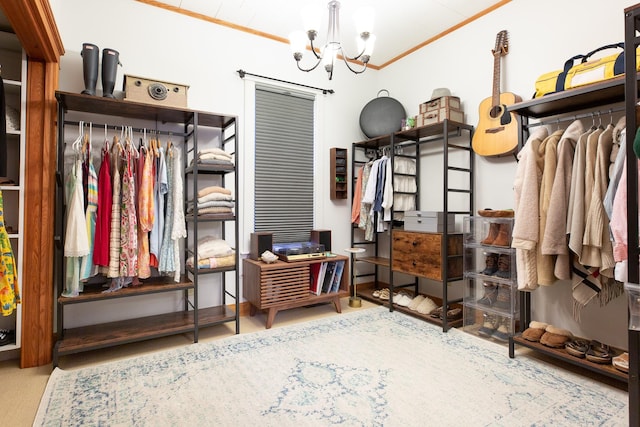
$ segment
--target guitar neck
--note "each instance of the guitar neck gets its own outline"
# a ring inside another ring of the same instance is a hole
[[[499,105],[500,99],[500,60],[501,56],[494,53],[494,65],[493,78],[492,101],[492,105],[495,106]]]

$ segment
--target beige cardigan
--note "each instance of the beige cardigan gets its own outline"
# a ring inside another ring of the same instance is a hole
[[[537,272],[537,247],[539,239],[539,191],[542,174],[542,160],[539,155],[539,146],[548,135],[547,128],[541,127],[530,134],[525,145],[518,155],[519,160],[514,181],[514,216],[515,220],[512,235],[512,245],[516,250],[516,261],[518,286],[518,290],[534,290],[538,287]]]

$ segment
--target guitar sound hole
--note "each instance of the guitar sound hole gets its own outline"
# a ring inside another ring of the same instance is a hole
[[[493,106],[490,111],[489,113],[491,118],[495,119],[501,116],[503,110],[501,106]]]

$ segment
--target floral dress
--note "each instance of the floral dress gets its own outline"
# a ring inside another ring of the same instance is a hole
[[[137,223],[135,196],[135,182],[133,174],[131,159],[131,154],[127,152],[126,163],[122,177],[122,192],[120,234],[120,270],[119,268],[120,277],[128,277],[137,276],[138,272],[138,246]]]
[[[16,308],[18,303],[20,303],[20,295],[16,270],[16,264],[8,234],[4,225],[3,206],[3,199],[2,192],[0,189],[0,310],[3,316],[11,315]]]

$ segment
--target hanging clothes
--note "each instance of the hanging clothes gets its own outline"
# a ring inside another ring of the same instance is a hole
[[[182,257],[180,253],[179,240],[187,237],[186,229],[186,225],[184,213],[184,204],[182,203],[183,191],[183,182],[181,170],[182,163],[180,150],[174,150],[173,160],[174,164],[173,173],[174,178],[173,195],[174,206],[172,231],[171,236],[173,248],[174,260],[173,275],[175,283],[180,281],[181,267],[181,261]]]
[[[138,173],[141,175],[140,182],[140,187],[138,191],[138,275],[139,278],[144,279],[151,276],[150,263],[149,234],[153,227],[155,216],[154,196],[153,187],[154,175],[153,166],[155,162],[151,151],[147,150],[145,154],[139,154],[142,161],[138,163],[141,168]]]
[[[169,185],[166,204],[164,228],[161,245],[158,271],[163,275],[172,274],[175,270],[175,260],[173,252],[173,246],[171,239],[173,223],[174,206],[174,196],[173,187],[174,183],[173,176],[174,172],[173,153],[173,149],[167,151],[168,160],[167,163],[167,178]]]
[[[80,279],[83,280],[95,275],[95,266],[93,261],[93,257],[95,245],[95,236],[97,216],[98,198],[98,181],[96,171],[94,166],[90,146],[88,151],[87,172],[87,206],[85,214],[85,222],[87,230],[87,234],[89,247],[89,253],[82,258]]]
[[[542,255],[556,255],[554,274],[558,279],[567,280],[571,279],[570,259],[567,243],[567,216],[571,183],[571,177],[575,147],[580,136],[585,131],[581,121],[577,120],[570,124],[563,134],[557,146],[557,165],[549,200],[546,225],[542,240],[541,251]]]
[[[65,234],[64,255],[66,259],[65,291],[61,294],[66,297],[73,297],[77,296],[81,290],[80,277],[81,257],[85,256],[89,254],[89,244],[86,225],[84,207],[84,199],[82,181],[82,162],[78,155],[68,177],[67,182],[68,208],[66,216],[67,220]]]
[[[135,182],[133,174],[133,167],[131,153],[127,150],[125,157],[125,164],[123,169],[122,180],[121,214],[120,221],[120,238],[119,277],[130,277],[137,276],[138,272],[138,238],[135,201]]]
[[[120,274],[120,246],[121,208],[121,190],[120,163],[119,158],[121,145],[114,140],[114,148],[116,152],[112,157],[113,169],[112,174],[113,178],[112,183],[112,204],[109,245],[109,261],[107,277],[112,278],[118,278]]]
[[[154,216],[155,220],[149,236],[150,265],[157,269],[159,265],[160,249],[163,236],[165,216],[165,196],[168,191],[168,184],[167,171],[164,151],[164,147],[159,147],[156,169],[156,177],[154,191]]]
[[[538,285],[548,286],[554,284],[557,280],[554,274],[555,255],[543,255],[542,250],[543,238],[547,223],[547,214],[549,209],[552,187],[556,172],[557,164],[557,146],[564,131],[560,129],[554,132],[542,141],[538,148],[539,150],[538,156],[542,161],[542,173],[539,194],[539,239],[537,260],[538,280]]]
[[[112,208],[112,200],[111,163],[107,144],[102,151],[102,161],[99,169],[98,180],[98,201],[96,215],[96,227],[95,231],[93,259],[95,265],[105,267],[109,267],[110,245],[110,232]]]
[[[4,219],[3,198],[2,190],[0,190],[0,311],[4,317],[11,315],[21,301],[17,273],[17,267],[8,234],[6,230]]]
[[[530,291],[538,288],[537,268],[537,256],[539,240],[539,192],[542,175],[542,160],[539,155],[539,146],[548,135],[547,129],[542,127],[532,132],[523,148],[518,154],[518,164],[514,184],[514,194],[515,198],[514,207],[515,217],[512,235],[512,245],[516,250],[516,256],[518,289]]]

